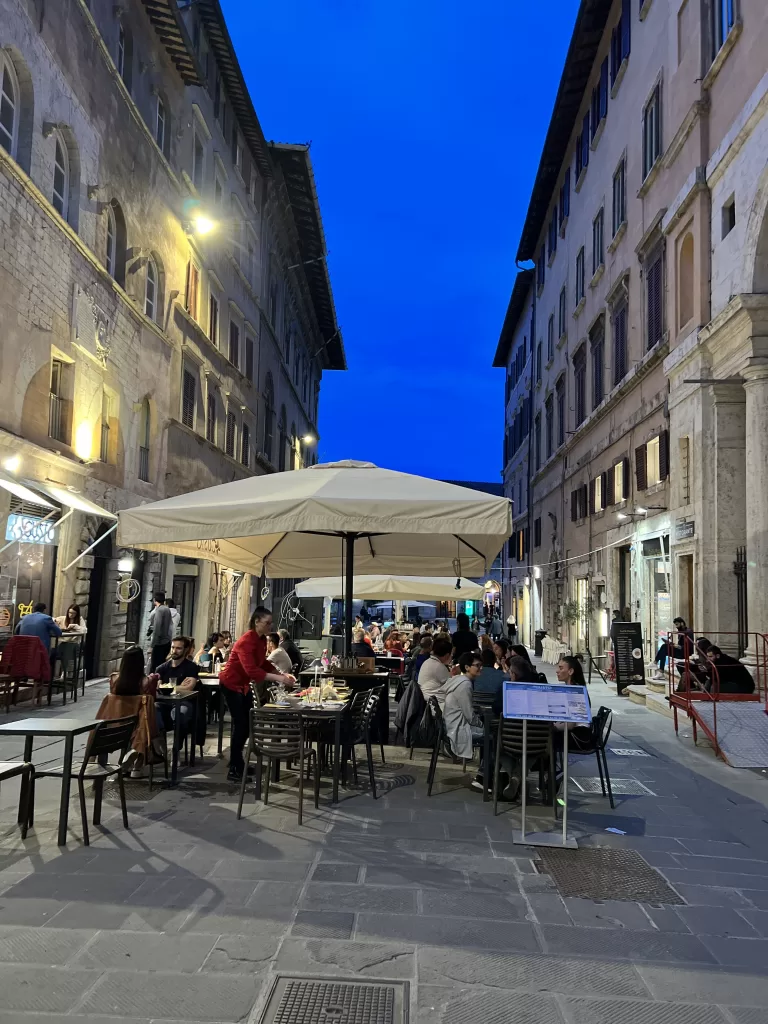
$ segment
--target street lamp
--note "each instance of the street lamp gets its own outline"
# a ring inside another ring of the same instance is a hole
[[[311,433],[306,433],[302,438],[303,443],[308,445],[315,443],[316,439],[315,435]]]

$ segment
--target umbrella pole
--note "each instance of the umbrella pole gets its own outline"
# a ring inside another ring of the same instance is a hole
[[[353,607],[354,575],[354,547],[356,534],[348,533],[344,535],[345,543],[345,654],[350,655],[352,642]]]

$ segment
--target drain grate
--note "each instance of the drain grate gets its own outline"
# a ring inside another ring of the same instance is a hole
[[[609,748],[614,755],[621,756],[651,757],[652,755],[644,750],[637,748]]]
[[[683,905],[684,901],[668,884],[664,878],[635,851],[603,848],[584,848],[573,850],[541,847],[537,852],[541,862],[540,872],[551,875],[561,895],[596,900],[619,900],[661,904]]]
[[[611,788],[614,795],[656,796],[657,794],[636,779],[618,778],[611,778]],[[572,776],[570,781],[583,793],[596,794],[602,795],[602,789],[599,777],[576,777]]]
[[[260,1024],[406,1024],[407,988],[406,983],[394,982],[365,982],[283,976],[278,976],[266,1008],[260,1020]]]

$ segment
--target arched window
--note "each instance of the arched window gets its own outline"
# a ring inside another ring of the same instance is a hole
[[[150,437],[151,435],[151,414],[149,398],[145,397],[142,404],[139,438],[139,479],[150,482],[149,469]]]
[[[694,242],[692,234],[688,232],[683,239],[680,249],[678,276],[678,329],[682,329],[693,317],[694,313]]]
[[[0,52],[0,144],[9,154],[13,159],[17,159],[17,151],[20,105],[20,92],[15,72],[8,58]]]
[[[105,264],[107,271],[122,287],[125,283],[126,237],[126,228],[124,216],[118,203],[114,199],[106,208]]]
[[[290,444],[290,469],[294,470],[298,468],[298,442],[295,423],[291,423]]]
[[[268,461],[272,463],[273,457],[274,412],[274,389],[272,376],[269,372],[266,377],[265,390],[265,413],[264,436],[264,454]]]
[[[157,307],[158,274],[156,265],[153,258],[150,257],[147,262],[146,270],[145,291],[145,315],[154,321],[156,317]]]
[[[108,273],[113,277],[115,276],[116,254],[116,228],[114,208],[110,205],[107,209],[106,236],[105,265]]]
[[[155,131],[155,139],[160,150],[165,154],[166,150],[166,138],[167,116],[165,103],[160,95],[157,98]]]
[[[52,201],[53,206],[65,221],[68,217],[70,182],[69,160],[66,146],[58,133],[55,137],[54,150],[54,167]]]
[[[284,404],[281,408],[279,424],[279,435],[278,470],[281,472],[285,471],[286,467],[287,423],[287,416]]]

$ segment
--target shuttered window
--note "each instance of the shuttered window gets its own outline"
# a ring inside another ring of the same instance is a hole
[[[615,310],[613,317],[613,353],[614,373],[613,378],[614,386],[618,385],[627,374],[628,365],[627,342],[627,317],[628,311],[626,302],[622,302],[620,306]]]
[[[638,491],[645,491],[648,485],[647,472],[647,446],[644,444],[635,448],[635,463],[636,485]]]
[[[230,319],[229,334],[229,360],[236,368],[239,367],[240,331],[238,324]]]
[[[553,396],[550,394],[546,400],[545,407],[546,454],[547,459],[552,456],[554,448],[554,409]]]
[[[606,480],[604,486],[604,503],[606,508],[616,503],[615,494],[615,467],[613,467],[605,474]]]
[[[586,419],[586,345],[582,344],[573,357],[574,373],[574,391],[575,425],[577,427]]]
[[[229,457],[234,457],[235,449],[236,421],[233,413],[227,413],[225,441],[225,452]]]
[[[244,423],[242,428],[241,447],[241,462],[246,467],[250,465],[250,431],[248,425]]]
[[[209,393],[207,398],[206,411],[206,439],[212,443],[216,444],[216,400],[213,394]]]
[[[578,490],[573,490],[571,493],[571,521],[575,523],[578,519]]]
[[[541,518],[536,518],[534,521],[533,528],[534,540],[533,545],[535,549],[541,546]]]
[[[565,442],[566,432],[565,378],[561,375],[556,384],[556,391],[557,413],[558,420],[557,427],[557,441],[558,447],[562,446]]]
[[[254,343],[252,338],[246,336],[245,345],[245,377],[251,382],[253,382],[254,376]]]
[[[663,255],[661,249],[652,256],[648,266],[646,282],[647,312],[647,345],[649,350],[655,346],[661,340],[663,333]]]
[[[659,438],[659,475],[661,480],[665,480],[669,477],[670,467],[670,454],[669,431],[665,430],[661,434]]]
[[[590,343],[592,367],[592,405],[593,411],[604,399],[604,377],[605,343],[603,324],[601,322],[593,328],[590,337]]]
[[[586,168],[589,162],[590,142],[590,114],[588,111],[583,120],[581,141],[582,155],[582,168]]]
[[[196,383],[194,375],[187,370],[184,370],[183,377],[182,400],[182,423],[188,427],[194,429],[195,407]]]

